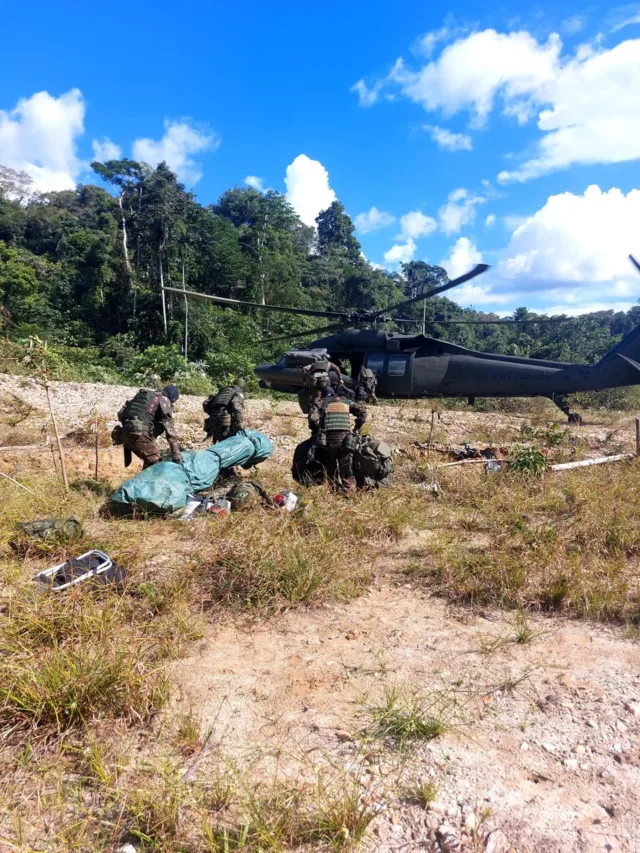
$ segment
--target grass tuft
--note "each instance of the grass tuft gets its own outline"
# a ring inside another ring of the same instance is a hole
[[[452,705],[440,694],[401,693],[396,686],[386,689],[381,702],[364,707],[365,715],[371,723],[367,731],[368,737],[388,741],[401,749],[411,742],[422,741],[427,742],[443,735],[449,730],[452,716]]]

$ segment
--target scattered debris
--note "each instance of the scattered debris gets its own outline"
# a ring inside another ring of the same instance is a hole
[[[283,509],[289,512],[293,511],[297,505],[298,499],[297,495],[293,492],[289,491],[281,491],[274,496],[273,501],[276,507]]]
[[[502,469],[502,465],[500,460],[493,459],[485,463],[484,469],[485,473],[490,474],[500,473]]]
[[[81,582],[92,579],[95,583],[105,585],[113,582],[116,586],[121,586],[125,579],[125,572],[122,567],[114,563],[108,555],[98,550],[92,550],[81,555],[37,574],[33,579],[37,583],[56,592],[61,592]]]

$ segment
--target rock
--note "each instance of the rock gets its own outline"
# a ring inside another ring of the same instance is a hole
[[[117,853],[137,853],[136,848],[132,844],[128,843],[117,848]]]
[[[585,722],[587,726],[593,729],[598,729],[598,724],[595,720],[591,719],[589,719]]]
[[[529,744],[525,741],[523,741],[520,745],[520,749],[523,751],[525,751],[529,749]]]
[[[578,744],[574,749],[574,753],[577,755],[584,755],[586,752],[586,748],[583,744]]]
[[[425,824],[428,829],[433,832],[437,831],[439,827],[440,823],[440,817],[435,814],[428,814],[425,819]]]
[[[626,702],[624,706],[627,711],[636,717],[640,717],[640,703]]]
[[[464,820],[464,824],[465,828],[471,832],[476,829],[478,822],[475,813],[472,811],[465,815]]]
[[[446,810],[446,809],[443,803],[436,801],[429,803],[428,811],[436,815],[444,815]]]
[[[493,831],[487,836],[485,844],[485,853],[508,853],[511,846],[505,834],[500,830],[498,829]]]
[[[563,764],[566,769],[571,772],[577,772],[579,766],[577,758],[568,758],[564,760]]]
[[[353,640],[357,639],[357,634],[353,631],[349,631],[344,637],[348,640]]]
[[[445,822],[440,825],[437,831],[437,837],[442,853],[454,853],[459,850],[460,844],[454,827]]]
[[[616,720],[616,730],[620,733],[626,733],[627,729],[627,726],[620,720]]]
[[[345,730],[337,730],[336,735],[337,739],[341,742],[349,742],[353,741],[353,737]]]
[[[555,752],[555,748],[553,744],[547,742],[542,744],[542,748],[548,753],[552,754]]]

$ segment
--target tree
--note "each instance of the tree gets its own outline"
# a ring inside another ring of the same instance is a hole
[[[0,198],[16,202],[20,204],[24,204],[31,199],[38,195],[33,186],[33,180],[25,171],[17,171],[6,166],[0,165]]]
[[[335,200],[328,208],[320,213],[316,219],[317,227],[317,246],[320,254],[324,254],[333,249],[343,250],[347,259],[355,264],[361,257],[361,248],[359,243],[353,235],[355,228],[351,219],[346,213],[342,204]]]

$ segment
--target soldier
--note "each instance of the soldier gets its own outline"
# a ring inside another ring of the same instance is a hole
[[[371,404],[377,404],[377,399],[375,392],[377,384],[377,379],[375,373],[369,368],[362,366],[359,372],[355,393],[355,398],[357,402]]]
[[[246,383],[241,379],[236,379],[232,385],[224,387],[215,395],[211,395],[203,404],[203,409],[208,416],[204,422],[204,429],[207,436],[217,442],[227,439],[244,429],[243,415],[245,402],[244,388]]]
[[[353,468],[353,454],[357,444],[356,436],[351,433],[350,414],[355,417],[355,432],[359,432],[366,420],[366,411],[365,407],[346,396],[337,396],[330,386],[323,393],[322,402],[312,408],[309,417],[309,425],[314,436],[313,449],[315,458],[324,468],[329,481],[334,488],[341,484],[343,490],[349,494],[355,492],[356,484]]]
[[[132,453],[143,460],[143,468],[147,468],[161,460],[161,454],[155,439],[164,432],[170,447],[173,462],[181,464],[180,441],[172,416],[173,412],[172,407],[179,397],[179,391],[176,386],[168,385],[160,392],[141,388],[136,395],[126,403],[118,413],[118,418],[123,427],[121,432],[126,468],[130,464]]]

